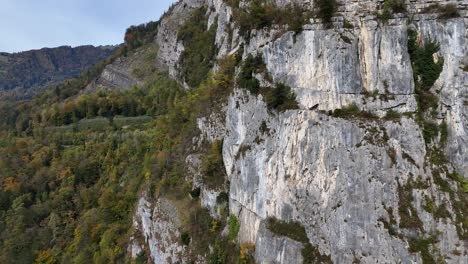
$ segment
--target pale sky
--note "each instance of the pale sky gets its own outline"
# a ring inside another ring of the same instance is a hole
[[[151,21],[157,21],[160,17],[176,0],[0,0],[0,52],[15,52],[46,47],[55,47],[65,45],[73,46],[86,45],[105,45],[122,43],[125,31],[130,25],[135,25]]]

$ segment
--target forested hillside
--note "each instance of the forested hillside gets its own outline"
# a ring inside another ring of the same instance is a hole
[[[16,53],[0,53],[0,95],[4,96],[9,95],[13,98],[20,98],[29,97],[46,88],[50,88],[59,83],[67,79],[78,77],[80,73],[88,69],[95,64],[103,60],[109,56],[118,48],[113,46],[104,47],[82,46],[74,48],[66,46],[55,48],[47,48]]]

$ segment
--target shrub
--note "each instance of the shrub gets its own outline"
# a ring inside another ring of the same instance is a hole
[[[439,128],[440,134],[440,142],[441,146],[445,146],[447,142],[448,136],[448,126],[445,120],[440,124]]]
[[[181,235],[181,240],[184,245],[188,246],[190,243],[191,239],[189,233],[185,232],[184,231]]]
[[[398,211],[400,215],[400,228],[406,228],[413,229],[422,230],[423,224],[418,215],[416,210],[412,204],[413,200],[412,191],[413,187],[410,181],[404,186],[398,185],[398,194],[399,198]]]
[[[418,105],[418,110],[422,113],[430,109],[435,110],[438,106],[438,97],[432,93],[428,91],[420,90],[422,89],[417,89],[416,92],[416,98]]]
[[[260,84],[258,80],[254,76],[255,73],[260,73],[266,71],[266,66],[260,54],[255,57],[250,54],[244,61],[239,74],[237,84],[242,88],[249,90],[252,93],[257,95],[260,90]]]
[[[151,22],[143,24],[136,26],[132,26],[127,29],[124,37],[125,45],[128,50],[132,50],[149,43],[153,41],[158,31],[159,21],[157,22]]]
[[[351,104],[341,109],[336,109],[332,114],[333,117],[346,118],[354,118],[375,119],[378,117],[371,113],[366,111],[363,111],[354,103]]]
[[[229,240],[233,240],[237,238],[238,233],[240,229],[240,223],[235,215],[230,215],[228,222],[229,229],[228,230],[228,238]]]
[[[426,238],[424,237],[420,237],[412,239],[409,242],[409,248],[410,252],[420,252],[422,257],[423,263],[436,263],[433,257],[430,252],[429,247],[437,242],[436,238],[435,236],[431,236]]]
[[[304,227],[298,222],[285,222],[271,217],[266,220],[267,222],[267,228],[273,233],[280,236],[284,236],[302,243],[305,244],[301,252],[305,263],[332,263],[330,256],[323,255],[319,252],[318,248],[311,245],[308,238]]]
[[[431,121],[423,120],[421,124],[422,124],[422,129],[423,137],[426,143],[428,144],[435,138],[439,135],[439,127],[436,123]]]
[[[240,247],[239,260],[239,264],[242,264],[255,263],[254,255],[255,251],[255,245],[247,243],[242,243]]]
[[[271,89],[268,89],[265,93],[265,98],[268,108],[277,110],[280,112],[290,109],[298,109],[298,105],[296,101],[296,96],[289,86],[282,83],[277,83],[275,87]]]
[[[278,83],[272,88],[261,89],[259,81],[254,77],[254,73],[262,73],[266,72],[266,66],[260,54],[255,57],[250,54],[245,60],[240,71],[237,82],[240,87],[248,90],[254,94],[262,93],[267,104],[268,109],[272,110],[274,109],[281,112],[290,109],[297,109],[298,105],[296,101],[296,97],[290,87],[282,83]]]
[[[385,0],[383,6],[382,12],[380,13],[378,17],[384,21],[386,21],[389,19],[393,18],[393,14],[396,13],[402,13],[406,12],[406,8],[405,1],[403,0]]]
[[[445,19],[459,17],[458,9],[456,5],[456,4],[451,3],[444,6],[439,9],[440,11],[440,13],[439,18],[443,18]]]
[[[222,141],[215,141],[211,146],[209,153],[203,156],[202,161],[201,168],[201,172],[203,176],[204,183],[208,186],[212,188],[218,188],[224,184],[225,178],[225,172],[224,163],[222,155]]]
[[[312,246],[310,243],[306,243],[301,251],[301,252],[303,259],[303,263],[306,264],[324,263],[331,264],[333,263],[330,256],[328,255],[322,255],[317,247]]]
[[[441,5],[437,3],[430,5],[423,10],[424,13],[431,13],[438,12],[439,14],[439,18],[445,19],[459,17],[458,9],[456,4],[451,3],[446,5]]]
[[[384,2],[384,6],[387,6],[387,8],[391,8],[394,14],[395,13],[403,13],[407,11],[406,9],[405,0],[387,0]]]
[[[408,49],[411,59],[414,75],[415,82],[418,88],[428,91],[433,85],[438,78],[443,68],[443,58],[439,58],[439,62],[434,62],[433,54],[438,53],[440,46],[437,42],[430,40],[426,40],[422,46],[419,46],[417,42],[417,33],[412,30],[408,30]]]
[[[336,11],[336,5],[337,5],[335,0],[316,0],[316,4],[318,8],[317,16],[322,19],[322,21],[326,24],[330,25],[332,21],[331,20]]]
[[[201,188],[200,187],[193,189],[190,193],[190,197],[191,195],[192,199],[196,199],[199,198],[199,197],[201,193]]]
[[[198,87],[202,81],[206,79],[207,76],[214,64],[214,60],[217,50],[215,42],[216,32],[216,23],[213,23],[212,27],[207,31],[208,23],[208,19],[206,16],[206,9],[204,6],[193,11],[192,16],[180,29],[178,33],[178,40],[182,41],[185,49],[180,58],[181,70],[183,76],[185,80],[190,87]]]
[[[302,243],[309,243],[309,239],[308,238],[304,227],[298,222],[285,222],[271,217],[267,219],[267,228],[273,233],[280,236],[284,236]]]
[[[385,118],[391,120],[397,120],[401,118],[401,114],[400,113],[393,110],[388,110],[390,111],[387,111]]]
[[[217,204],[221,204],[228,203],[229,201],[229,197],[228,193],[224,192],[222,192],[217,196],[216,201]]]
[[[248,37],[249,32],[254,29],[260,30],[258,29],[268,28],[275,24],[282,26],[289,25],[288,29],[297,33],[301,31],[303,26],[311,16],[311,13],[296,4],[290,4],[283,8],[279,7],[271,1],[253,0],[246,8],[238,9],[238,2],[232,3],[230,5],[234,8],[233,17],[240,29],[240,34],[245,37]]]

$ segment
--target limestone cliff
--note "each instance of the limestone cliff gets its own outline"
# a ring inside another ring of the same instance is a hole
[[[216,196],[227,190],[229,194],[229,211],[240,220],[239,242],[255,244],[255,257],[257,263],[301,263],[304,244],[284,236],[279,236],[267,228],[266,220],[271,217],[281,221],[300,223],[305,229],[309,243],[334,263],[450,263],[468,263],[468,258],[466,193],[468,174],[467,65],[467,1],[437,1],[415,0],[405,1],[405,12],[397,13],[385,20],[380,17],[387,1],[372,0],[339,0],[330,25],[312,16],[299,32],[289,31],[286,24],[251,30],[247,37],[241,33],[233,18],[233,1],[211,0],[182,0],[162,19],[155,42],[159,49],[153,64],[168,70],[171,75],[189,88],[180,72],[180,57],[184,50],[183,42],[178,39],[177,31],[189,18],[189,11],[205,5],[209,29],[213,24],[216,30],[215,42],[219,59],[228,54],[241,53],[242,60],[259,55],[263,58],[267,74],[258,73],[254,75],[265,88],[279,82],[289,85],[295,93],[299,108],[281,112],[269,110],[262,94],[254,94],[237,85],[220,112],[199,120],[200,135],[193,142],[223,140],[223,157],[229,185],[213,189],[196,180],[200,177],[199,162],[196,153],[187,159],[191,179],[201,188],[201,204],[210,208],[212,215],[217,215]],[[157,200],[153,205],[142,196],[135,217],[136,233],[140,232],[145,238],[139,242],[135,239],[131,250],[134,255],[146,247],[155,263],[184,262],[187,253],[176,238],[179,223],[166,215],[173,210],[166,200]],[[432,111],[437,113],[429,120],[437,127],[445,124],[446,135],[439,131],[429,142],[425,133],[432,132],[418,116],[421,110],[415,65],[409,50],[410,32],[416,32],[418,45],[433,41],[439,44],[439,50],[432,55],[434,62],[443,62],[442,71],[428,92],[437,96],[438,102]],[[433,3],[441,5],[455,4],[458,16],[443,17]],[[338,109],[345,109],[352,104],[369,117],[336,115]],[[317,9],[317,2],[302,0],[295,3],[312,12]],[[100,78],[109,80],[112,64]],[[285,6],[292,1],[277,0],[277,6]],[[239,9],[245,7],[249,1],[240,1]],[[439,156],[448,157],[441,162]],[[197,261],[205,262],[201,255]]]

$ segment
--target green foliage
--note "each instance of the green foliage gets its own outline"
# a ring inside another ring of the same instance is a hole
[[[271,217],[267,219],[267,228],[272,232],[277,235],[281,236],[285,236],[302,243],[308,243],[309,241],[305,229],[300,223],[296,222],[286,222],[278,220],[274,218]]]
[[[229,228],[228,233],[228,238],[229,240],[233,240],[237,238],[238,233],[240,229],[240,223],[235,215],[231,215],[229,218],[228,224]]]
[[[296,100],[296,96],[289,86],[282,83],[278,83],[272,88],[266,88],[262,89],[258,80],[254,76],[254,74],[262,73],[266,74],[266,66],[260,54],[255,57],[250,54],[243,63],[236,83],[242,88],[249,90],[252,94],[257,94],[261,93],[263,95],[269,109],[272,110],[274,109],[281,112],[290,109],[297,109],[298,107]]]
[[[145,24],[141,24],[137,26],[132,26],[127,29],[125,35],[124,39],[127,50],[133,50],[144,45],[152,42],[156,36],[158,31],[157,30],[159,25],[159,21],[157,22],[150,22]]]
[[[211,146],[210,151],[206,155],[202,157],[201,169],[200,170],[202,174],[204,183],[211,188],[219,188],[224,184],[226,176],[222,154],[222,141],[215,141]]]
[[[273,233],[279,236],[285,236],[291,239],[295,240],[304,244],[304,246],[301,252],[305,263],[332,263],[330,256],[323,255],[319,252],[318,248],[311,245],[308,238],[304,227],[298,222],[285,222],[271,217],[266,220],[266,227]]]
[[[189,245],[191,240],[190,236],[187,232],[183,232],[181,235],[181,240],[183,244],[187,246]]]
[[[388,110],[390,111],[387,111],[385,118],[389,120],[397,120],[401,119],[401,115],[400,113],[393,110]]]
[[[354,27],[354,25],[350,22],[344,18],[343,19],[343,27],[347,29],[353,29]]]
[[[433,256],[432,255],[430,250],[430,246],[431,246],[437,242],[436,237],[437,236],[431,236],[427,237],[420,237],[413,239],[409,240],[409,248],[410,252],[420,252],[421,254],[422,260],[424,264],[429,263],[436,263]]]
[[[447,121],[443,121],[439,126],[440,136],[440,142],[441,146],[445,146],[447,142],[448,136],[448,126],[446,122]]]
[[[306,264],[310,264],[323,263],[332,264],[333,262],[330,256],[328,255],[322,255],[318,249],[318,248],[313,246],[309,243],[306,243],[301,251],[301,252],[303,259],[303,263]]]
[[[274,109],[280,112],[291,109],[298,109],[298,105],[296,100],[296,96],[290,87],[282,83],[278,83],[272,88],[268,89],[264,92],[265,100],[269,109]]]
[[[33,126],[39,124],[49,126],[60,126],[72,124],[84,119],[93,119],[99,117],[105,117],[121,125],[131,121],[132,119],[126,119],[121,117],[135,117],[139,116],[142,122],[141,116],[155,116],[167,113],[171,108],[170,104],[175,98],[184,94],[184,89],[173,80],[169,79],[164,73],[155,73],[151,78],[151,85],[147,85],[142,88],[134,88],[127,91],[113,90],[101,90],[94,94],[81,96],[76,98],[69,98],[60,102],[52,103],[48,108],[40,110],[32,117],[32,121],[25,125],[19,125],[15,124],[20,132],[29,130]],[[81,122],[83,126],[92,125],[90,122]]]
[[[387,21],[389,19],[393,18],[393,14],[396,13],[402,13],[406,12],[406,8],[405,1],[403,0],[385,0],[383,5],[382,12],[379,14],[379,18],[383,20],[383,21]]]
[[[453,180],[460,184],[460,189],[459,187],[460,195],[463,197],[467,196],[466,195],[462,193],[468,193],[468,180],[467,180],[455,171],[455,172],[448,174],[448,177]]]
[[[150,76],[157,71],[156,64],[159,47],[156,43],[152,43],[134,52],[139,54],[134,56],[140,56],[132,62],[132,75],[140,80],[144,80],[146,78]]]
[[[435,122],[424,120],[422,120],[422,129],[423,137],[427,145],[428,144],[435,138],[439,135],[439,127]]]
[[[8,116],[0,116],[3,125],[0,134],[0,180],[2,184],[0,194],[0,263],[32,263],[36,260],[54,260],[58,263],[124,262],[132,223],[132,215],[140,188],[148,186],[150,195],[174,197],[179,200],[187,199],[191,185],[185,181],[185,157],[191,149],[193,136],[197,133],[196,120],[224,102],[233,85],[234,57],[227,57],[219,62],[219,71],[197,88],[187,92],[165,74],[155,72],[146,85],[126,91],[99,91],[94,94],[77,96],[61,100],[51,94],[42,96],[34,101],[16,105],[2,103],[5,110],[22,115],[24,119],[20,126],[7,120]],[[195,248],[203,248],[203,252],[208,252],[207,244],[213,242],[222,229],[222,223],[214,223],[208,212],[193,213],[189,235]],[[217,160],[214,164],[222,164],[219,152],[221,144],[217,143],[206,156],[212,155]],[[221,176],[225,174],[223,166],[206,166],[210,173],[219,170]],[[128,127],[125,123],[139,119],[144,123]],[[79,124],[84,124],[90,128],[81,129]],[[139,114],[147,114],[149,118],[142,118]],[[96,130],[101,124],[107,128]],[[238,250],[230,255],[238,255]]]
[[[422,46],[419,45],[417,41],[417,33],[412,30],[408,30],[408,49],[411,59],[415,82],[416,84],[416,89],[427,91],[432,87],[434,83],[438,78],[443,68],[443,58],[439,58],[438,62],[434,62],[433,54],[437,53],[440,47],[439,44],[431,40],[426,40]]]
[[[193,189],[190,193],[190,197],[191,195],[192,199],[196,199],[199,198],[199,197],[201,193],[201,188],[200,187]]]
[[[371,113],[366,111],[361,110],[355,103],[353,103],[341,109],[336,109],[332,114],[333,117],[346,118],[355,118],[372,119],[376,119],[377,117]]]
[[[263,59],[259,54],[255,57],[250,54],[244,61],[241,68],[238,78],[237,82],[240,87],[248,90],[252,93],[257,95],[260,90],[260,84],[258,80],[254,76],[255,72],[256,73],[264,72],[266,70],[266,66],[263,61]]]
[[[413,190],[412,182],[409,181],[406,185],[402,186],[403,185],[398,184],[398,191],[399,201],[398,210],[400,217],[400,228],[404,228],[421,230],[422,232],[423,224],[418,215],[416,210],[412,204],[413,200],[412,190]]]
[[[419,114],[422,114],[427,111],[432,109],[431,115],[434,115],[436,110],[438,106],[438,97],[431,92],[429,91],[425,91],[417,88],[416,93],[416,98],[418,105],[418,110]]]
[[[337,8],[337,4],[335,0],[316,0],[316,4],[318,7],[318,11],[317,16],[322,19],[322,21],[326,24],[330,25],[332,21],[331,20],[335,13]]]
[[[258,30],[265,28],[269,28],[273,25],[288,26],[288,30],[293,31],[297,33],[301,31],[303,27],[313,15],[310,12],[304,9],[300,6],[296,4],[290,4],[285,7],[279,7],[272,1],[254,0],[249,3],[247,7],[240,9],[238,1],[230,1],[233,3],[229,4],[233,7],[233,17],[240,30],[240,34],[245,37],[247,37],[251,30],[257,29]]]
[[[140,171],[135,161],[142,159],[144,154],[149,148],[150,134],[136,131],[107,131],[103,132],[71,132],[68,137],[83,139],[82,143],[69,144],[62,141],[61,136],[55,133],[22,138],[17,137],[7,146],[0,149],[1,156],[8,157],[2,166],[0,175],[11,175],[8,179],[9,184],[2,187],[7,190],[7,196],[2,197],[2,213],[0,219],[2,235],[0,257],[5,264],[11,261],[19,263],[32,263],[34,259],[56,259],[60,262],[85,261],[93,259],[93,254],[99,255],[99,259],[114,260],[124,258],[124,251],[114,251],[115,248],[124,248],[128,237],[126,232],[131,226],[132,217],[128,212],[133,210],[140,181]],[[52,246],[54,250],[48,253],[43,252]],[[37,257],[35,251],[41,252]]]
[[[424,8],[423,12],[426,13],[433,13],[438,12],[439,14],[438,18],[444,19],[455,18],[460,16],[459,12],[458,11],[457,5],[452,3],[444,5],[440,5],[439,3],[434,3],[425,8]]]
[[[353,103],[341,109],[337,109],[333,112],[333,116],[336,117],[344,117],[353,116],[357,116],[359,115],[361,111],[357,105]]]
[[[195,88],[199,86],[203,80],[205,80],[214,64],[214,60],[217,50],[215,42],[216,32],[216,27],[217,23],[214,23],[208,31],[208,18],[206,15],[207,9],[203,7],[194,10],[191,17],[180,29],[178,33],[178,38],[184,45],[184,50],[180,58],[181,69],[182,75],[186,82],[190,87]]]
[[[192,239],[190,245],[194,253],[202,255],[207,255],[207,262],[215,264],[230,263],[254,263],[249,260],[249,255],[243,258],[241,250],[231,239],[226,238],[221,235],[222,230],[225,223],[219,222],[211,217],[208,210],[206,208],[202,208],[197,205],[195,209],[191,211],[189,220],[190,225],[188,230]],[[235,222],[231,217],[229,220],[230,223],[229,230],[231,230],[231,222]],[[232,226],[237,225],[233,223]]]

